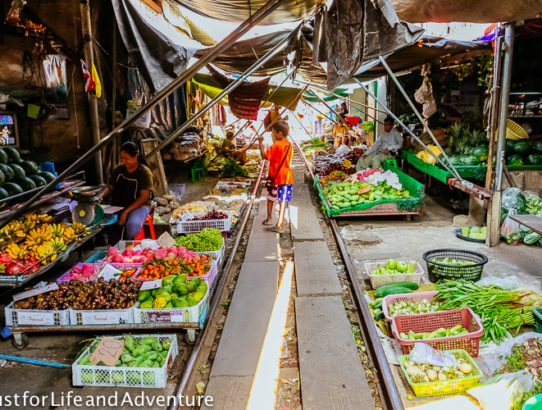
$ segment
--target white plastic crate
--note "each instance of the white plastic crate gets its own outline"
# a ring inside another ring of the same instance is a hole
[[[229,211],[224,211],[229,216],[225,219],[207,220],[183,221],[181,220],[177,222],[177,234],[197,233],[201,232],[204,228],[211,228],[226,232],[230,230],[232,223],[232,213]]]
[[[155,323],[153,322],[184,323],[199,322],[202,313],[207,305],[210,291],[210,286],[208,286],[207,292],[200,302],[195,306],[184,308],[173,308],[151,309],[143,309],[139,308],[139,302],[134,309],[134,315],[135,323]]]
[[[33,326],[66,325],[70,325],[70,309],[64,310],[43,310],[21,309],[14,309],[14,301],[7,306],[5,308],[6,326],[10,327],[31,325]]]
[[[72,366],[72,381],[74,386],[108,386],[131,387],[160,388],[165,388],[168,377],[168,371],[171,367],[178,353],[177,335],[171,334],[165,335],[131,335],[135,340],[145,337],[157,337],[161,343],[168,338],[173,340],[163,367],[159,368],[143,368],[127,367],[79,365],[78,362],[83,356],[89,353],[91,345],[76,359]],[[122,338],[122,336],[109,336],[107,337]]]
[[[221,249],[216,251],[210,251],[194,252],[197,256],[209,255],[219,264],[221,263],[224,255],[225,249],[225,239],[223,239],[223,243]]]
[[[129,324],[134,323],[134,307],[126,309],[91,310],[78,310],[70,309],[70,325],[101,325],[124,324]]]
[[[377,261],[373,262],[368,262],[364,263],[365,271],[369,278],[373,289],[389,284],[399,282],[408,282],[415,283],[419,285],[421,283],[421,279],[424,273],[422,266],[416,261],[408,261],[409,265],[415,263],[414,269],[414,273],[410,274],[400,274],[378,275],[371,275],[370,272],[376,269],[380,266],[385,265],[386,261]]]

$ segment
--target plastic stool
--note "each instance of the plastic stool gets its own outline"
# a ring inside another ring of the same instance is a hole
[[[156,239],[153,222],[153,216],[149,215],[148,215],[144,221],[148,223],[150,231],[151,239],[156,240]],[[135,240],[141,240],[145,239],[145,223],[144,223],[139,234],[133,239]]]
[[[191,177],[192,183],[198,182],[201,178],[205,177],[205,169],[203,165],[203,161],[199,158],[194,161],[194,162],[191,169]]]
[[[391,167],[392,166],[396,168],[398,168],[397,160],[395,158],[391,158],[383,161],[383,164],[385,164]]]

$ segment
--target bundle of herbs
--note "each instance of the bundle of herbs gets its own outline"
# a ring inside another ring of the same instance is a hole
[[[526,290],[507,291],[498,286],[481,286],[465,280],[456,281],[445,281],[437,283],[438,296],[443,302],[442,309],[451,309],[468,307],[481,317],[485,332],[482,340],[486,342],[492,341],[498,344],[510,335],[509,330],[515,329],[517,334],[523,325],[534,325],[533,306],[523,304],[533,292]]]

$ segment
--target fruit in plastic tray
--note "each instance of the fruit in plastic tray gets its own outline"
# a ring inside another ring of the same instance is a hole
[[[159,259],[171,260],[178,259],[192,259],[198,256],[192,251],[188,250],[184,247],[172,247],[168,248],[164,247],[154,250],[151,249],[137,250],[133,248],[127,248],[120,253],[115,247],[110,247],[106,259],[108,262],[117,263],[143,263]]]
[[[226,213],[214,210],[213,211],[209,211],[206,215],[200,217],[196,217],[190,220],[193,220],[191,221],[206,220],[211,220],[226,219],[229,217]]]
[[[87,281],[91,279],[96,276],[96,268],[94,264],[81,263],[73,267],[69,273],[64,279],[66,281],[74,280]]]

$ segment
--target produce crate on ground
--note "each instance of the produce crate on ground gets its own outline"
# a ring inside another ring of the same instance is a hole
[[[392,318],[392,324],[391,329],[394,336],[401,346],[404,353],[407,354],[411,351],[415,343],[425,343],[438,350],[445,350],[462,349],[467,351],[471,356],[476,357],[478,356],[480,338],[484,335],[484,331],[481,320],[470,308],[464,308],[424,314],[396,316]],[[415,333],[433,332],[439,329],[450,329],[460,325],[469,332],[461,335],[426,339],[419,339],[411,340],[401,337],[400,333],[408,334],[411,331]]]
[[[481,278],[484,266],[489,261],[485,255],[475,252],[457,249],[436,249],[424,253],[423,258],[426,262],[428,272],[429,280],[434,283],[440,280],[457,280],[462,279],[476,282]],[[454,260],[460,263],[470,263],[463,265],[454,265],[441,262],[447,258],[450,260]]]
[[[370,273],[379,267],[385,265],[387,261],[375,261],[373,262],[368,262],[364,263],[365,272],[369,278],[373,289],[389,284],[399,282],[408,282],[420,284],[424,271],[421,265],[416,261],[409,261],[408,264],[414,264],[414,273],[409,274],[405,273],[375,275]]]
[[[224,254],[225,248],[225,241],[223,241],[223,244],[220,250],[214,251],[209,251],[195,252],[196,255],[201,256],[206,255],[210,255],[213,259],[215,261],[219,264],[222,262]]]
[[[418,302],[424,300],[431,302],[438,295],[439,291],[431,291],[427,292],[417,292],[409,294],[398,294],[388,295],[383,298],[382,305],[382,311],[385,318],[389,321],[393,320],[389,310],[389,306],[394,304],[398,302]]]
[[[146,367],[128,367],[85,365],[77,364],[84,356],[89,354],[93,344],[90,346],[80,355],[72,366],[72,380],[74,386],[107,386],[130,387],[159,388],[164,388],[167,382],[169,369],[171,368],[178,353],[177,335],[172,334],[164,335],[133,335],[132,337],[137,341],[147,337],[156,337],[162,344],[167,338],[172,341],[163,366],[158,368]],[[115,338],[124,338],[124,336],[112,336]]]
[[[126,309],[91,310],[78,310],[70,309],[70,325],[105,325],[124,324],[135,323],[134,318],[134,307]]]
[[[419,383],[414,383],[411,379],[405,367],[405,362],[410,358],[406,355],[404,355],[399,358],[400,365],[404,375],[416,396],[419,397],[436,396],[445,395],[467,391],[476,385],[479,379],[483,374],[472,358],[466,351],[459,349],[455,349],[450,351],[457,358],[462,358],[472,367],[472,371],[470,375],[456,379],[440,381],[441,380]]]
[[[135,323],[173,322],[178,323],[192,323],[201,322],[200,319],[206,308],[209,297],[210,287],[208,287],[206,294],[197,305],[189,307],[179,308],[163,308],[155,309],[151,308],[147,309],[141,309],[139,302],[134,309],[134,315]]]
[[[177,234],[193,233],[197,233],[206,228],[211,228],[220,230],[222,232],[226,232],[230,230],[232,223],[232,215],[231,211],[225,211],[224,213],[229,216],[224,219],[202,220],[193,220],[183,221],[179,220],[177,223]]]
[[[14,302],[11,302],[5,309],[6,326],[10,327],[27,325],[36,326],[63,325],[70,325],[70,309],[62,310],[44,310],[22,309],[14,309]]]
[[[404,189],[408,190],[410,194],[410,198],[392,199],[384,199],[339,209],[334,209],[327,200],[324,195],[322,186],[320,184],[318,175],[315,175],[314,184],[318,192],[327,214],[332,217],[349,216],[368,216],[391,215],[416,215],[420,214],[424,206],[425,194],[425,186],[398,169],[384,164],[383,169],[390,169],[397,174],[400,182]]]

